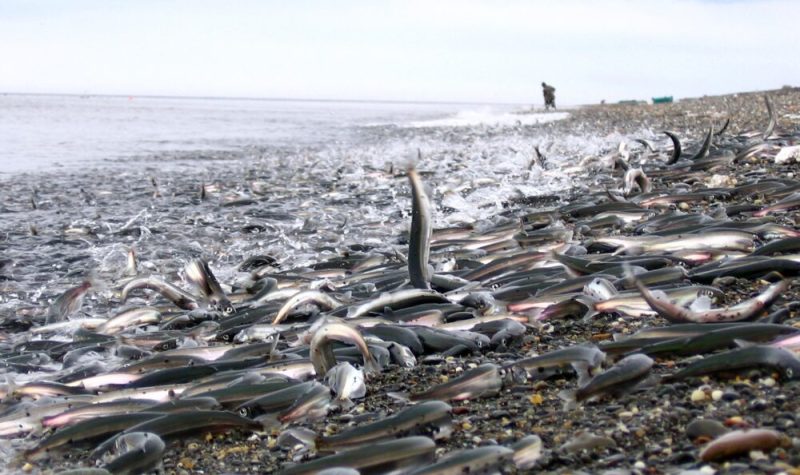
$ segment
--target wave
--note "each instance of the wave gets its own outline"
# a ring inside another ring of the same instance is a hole
[[[469,110],[465,111],[461,111],[452,116],[443,118],[427,120],[414,121],[401,125],[401,127],[416,128],[439,127],[463,127],[483,125],[506,127],[521,125],[534,125],[558,120],[562,120],[570,116],[567,112],[533,113],[500,112],[488,110]]]

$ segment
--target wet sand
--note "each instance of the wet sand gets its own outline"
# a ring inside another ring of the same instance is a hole
[[[275,255],[284,269],[306,269],[364,245],[379,250],[405,247],[410,201],[404,173],[344,163],[340,169],[327,166],[298,175],[292,166],[282,167],[280,155],[248,156],[220,153],[199,162],[188,157],[161,157],[135,170],[120,171],[103,167],[83,173],[25,175],[5,182],[0,205],[8,224],[0,246],[10,263],[2,267],[3,320],[0,341],[8,352],[14,335],[27,330],[46,312],[48,301],[79,282],[90,269],[108,286],[90,295],[83,310],[103,316],[120,307],[113,283],[123,278],[126,249],[134,245],[145,269],[178,282],[185,258],[206,257],[226,285],[245,278],[234,270],[246,257],[258,254]],[[437,454],[493,443],[508,445],[528,434],[540,435],[545,450],[535,469],[544,473],[674,473],[701,468],[705,473],[795,473],[800,470],[800,383],[781,380],[769,370],[740,372],[735,378],[715,376],[663,384],[619,397],[587,402],[567,411],[557,393],[577,386],[573,374],[506,387],[498,395],[453,404],[455,419],[453,436],[438,443]],[[718,148],[732,148],[734,142],[723,139],[763,131],[768,119],[762,93],[699,98],[666,105],[594,106],[574,110],[567,120],[520,128],[512,132],[521,136],[630,136],[651,131],[658,141],[656,154],[629,140],[631,163],[640,163],[647,173],[669,157],[667,142],[657,134],[662,130],[676,131],[689,153],[696,149],[710,123],[719,129],[728,117],[731,122]],[[447,358],[430,357],[411,370],[393,367],[368,382],[367,397],[348,413],[334,411],[320,421],[301,424],[320,433],[340,431],[344,426],[393,414],[402,406],[385,393],[425,389],[484,362],[504,363],[535,352],[539,354],[579,343],[608,341],[614,333],[630,334],[643,327],[667,325],[658,317],[633,318],[601,313],[588,321],[577,319],[550,320],[531,326],[521,340],[507,350]],[[276,447],[277,431],[246,433],[231,432],[172,441],[162,462],[165,473],[269,473],[310,456]],[[795,179],[796,163],[774,164],[775,147],[794,145],[800,136],[800,90],[769,91],[779,119],[769,149],[738,162],[680,173],[649,173],[655,190],[728,188],[756,179]],[[622,189],[622,171],[593,165],[615,151],[580,153],[558,163],[561,168],[547,173],[574,173],[561,193],[509,196],[492,218],[481,217],[476,227],[515,221],[533,212],[552,210],[605,194],[605,189]],[[699,462],[700,444],[686,436],[686,425],[699,418],[712,419],[732,428],[772,428],[789,437],[792,445],[764,453],[751,453],[719,463]],[[8,469],[45,473],[82,464],[86,451],[71,449],[45,463],[12,459]],[[775,202],[763,196],[678,202],[672,207],[688,213],[712,213],[720,207]],[[742,301],[765,287],[759,279],[738,278],[714,283],[725,293],[718,306]],[[612,446],[571,453],[558,449],[584,430],[613,440]],[[771,309],[792,308],[784,324],[800,327],[800,319],[791,304],[799,299],[794,286]],[[689,361],[683,357],[657,358],[654,374],[668,375]],[[434,156],[417,165],[427,183],[443,176],[448,170],[437,170]],[[504,134],[503,129],[479,128],[453,133],[453,140]],[[795,211],[771,215],[775,223],[796,229]],[[433,195],[438,218],[461,211],[442,205],[442,195]],[[27,447],[34,439],[8,442],[12,449]],[[568,229],[581,220],[558,213]],[[345,232],[357,225],[359,238],[350,241]],[[510,462],[502,467],[503,473],[518,473]],[[199,188],[209,185],[207,198],[201,201]],[[278,254],[287,245],[292,251],[290,257]],[[536,179],[521,172],[513,180]],[[166,171],[158,166],[164,160],[172,163]],[[458,171],[457,159],[445,164]],[[746,212],[730,219],[747,219]],[[473,167],[470,178],[480,178]]]

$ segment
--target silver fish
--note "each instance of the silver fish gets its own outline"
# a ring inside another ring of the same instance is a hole
[[[342,362],[333,367],[325,376],[325,384],[329,386],[336,396],[336,402],[341,405],[344,409],[348,409],[353,406],[352,399],[360,399],[366,396],[366,386],[363,371],[355,368],[349,362]]]
[[[418,173],[414,167],[410,167],[407,171],[413,193],[412,208],[412,220],[409,238],[409,249],[408,268],[411,285],[420,289],[430,289],[430,271],[428,267],[432,229],[432,212],[430,202]]]

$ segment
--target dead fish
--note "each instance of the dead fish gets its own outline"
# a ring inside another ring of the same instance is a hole
[[[660,297],[633,278],[638,289],[651,308],[664,318],[673,323],[707,323],[732,322],[746,320],[752,318],[761,311],[769,306],[772,302],[783,294],[789,288],[789,280],[782,280],[770,286],[757,296],[733,306],[719,309],[712,309],[701,311],[697,311],[679,306],[672,303],[662,293]]]
[[[364,369],[367,374],[377,374],[381,372],[381,367],[371,353],[363,337],[359,331],[346,323],[331,322],[325,324],[315,331],[310,344],[310,357],[317,375],[324,375],[336,365],[336,359],[333,353],[332,341],[339,341],[355,345],[361,353],[364,361]]]
[[[216,278],[207,263],[201,259],[194,259],[185,267],[186,276],[201,292],[208,300],[209,305],[212,309],[219,310],[225,315],[232,315],[235,311],[233,305],[225,294]]]
[[[409,395],[402,393],[388,393],[389,396],[402,400],[417,401],[434,400],[450,401],[472,399],[495,394],[501,390],[503,385],[502,371],[496,364],[487,363],[466,371],[459,377],[445,383],[437,385],[423,392]]]
[[[88,290],[92,287],[92,283],[88,279],[79,285],[68,290],[61,294],[49,307],[45,323],[48,324],[59,322],[68,318],[80,309],[82,305],[84,297]]]
[[[769,451],[780,446],[790,446],[791,444],[787,437],[773,430],[763,429],[751,429],[749,430],[737,430],[726,433],[716,438],[706,445],[700,453],[699,457],[702,461],[707,462],[723,460],[741,454],[745,454],[755,450],[765,451]]]
[[[413,194],[412,205],[412,219],[409,237],[409,249],[408,268],[411,285],[419,289],[429,289],[431,273],[429,267],[430,242],[432,231],[432,211],[429,199],[425,191],[420,176],[412,165],[407,171]]]
[[[115,443],[116,457],[104,465],[103,468],[116,475],[138,474],[150,471],[160,464],[166,446],[164,442],[158,435],[147,432],[130,432],[119,437]]]

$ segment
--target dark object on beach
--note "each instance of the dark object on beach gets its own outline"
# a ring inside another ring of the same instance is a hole
[[[543,93],[545,104],[545,110],[549,110],[551,107],[556,110],[555,99],[555,89],[552,85],[548,85],[544,82],[542,82]]]

